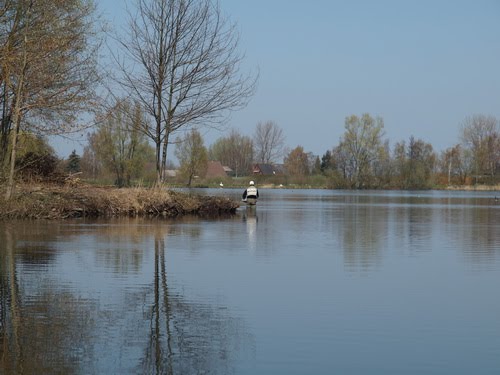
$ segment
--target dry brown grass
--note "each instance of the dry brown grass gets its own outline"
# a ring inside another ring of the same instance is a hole
[[[9,202],[5,202],[3,191],[0,200],[0,218],[59,219],[82,217],[144,216],[161,217],[172,217],[189,214],[208,216],[230,214],[234,213],[239,204],[229,199],[220,197],[204,197],[186,194],[162,189],[134,188],[120,189],[108,187],[103,187],[60,185],[23,185],[16,187],[15,194]]]
[[[450,186],[446,187],[446,190],[451,190],[472,191],[500,191],[500,185],[460,185],[456,186]]]

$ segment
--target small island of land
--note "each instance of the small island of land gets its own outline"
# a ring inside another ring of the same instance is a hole
[[[8,202],[4,198],[3,190],[0,199],[0,219],[61,219],[91,217],[109,217],[126,216],[163,217],[170,218],[183,215],[217,216],[234,214],[239,206],[237,202],[225,197],[200,196],[159,188],[127,188],[99,187],[87,185],[74,186],[66,185],[36,184],[17,185],[13,196]]]

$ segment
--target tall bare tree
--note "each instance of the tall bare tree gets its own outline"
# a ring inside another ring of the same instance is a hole
[[[104,162],[98,154],[99,136],[95,131],[91,133],[87,134],[87,144],[84,146],[83,153],[81,160],[81,167],[83,174],[86,178],[96,179],[104,172],[105,168]]]
[[[44,134],[60,134],[75,130],[79,125],[79,114],[92,110],[95,106],[95,89],[98,78],[96,60],[99,45],[93,1],[89,0],[12,0],[2,2],[0,13],[1,30],[0,43],[0,106],[2,122],[0,138],[3,145],[10,141],[9,154],[10,160],[8,176],[8,185],[6,197],[10,198],[14,179],[17,137],[21,130]]]
[[[341,146],[344,150],[348,159],[347,172],[352,183],[355,188],[360,188],[372,172],[373,163],[377,160],[381,152],[385,152],[382,140],[384,124],[382,118],[373,118],[368,114],[364,114],[360,117],[352,115],[345,119],[345,131]]]
[[[175,154],[180,164],[180,174],[188,179],[187,186],[191,186],[193,178],[197,175],[205,175],[207,168],[208,151],[204,145],[203,139],[199,131],[193,129],[181,139],[177,140]]]
[[[219,138],[209,149],[209,158],[213,160],[218,160],[224,165],[229,166],[234,172],[237,177],[247,175],[251,172],[252,164],[254,158],[253,143],[250,137],[241,135],[238,131],[233,129],[227,137]]]
[[[153,159],[153,152],[150,145],[147,141],[145,136],[137,130],[137,125],[142,119],[143,115],[142,110],[139,104],[133,104],[126,101],[119,101],[115,106],[113,111],[108,114],[106,120],[99,125],[96,131],[89,135],[89,143],[86,149],[87,157],[94,154],[99,163],[115,176],[115,184],[120,187],[130,186],[132,178],[143,177],[144,165]]]
[[[310,163],[309,158],[307,153],[305,153],[303,147],[299,145],[288,153],[289,154],[285,157],[284,164],[288,174],[292,176],[297,176],[302,177],[308,175],[310,171]]]
[[[462,140],[464,147],[471,152],[473,160],[473,173],[477,176],[484,174],[488,174],[493,175],[497,165],[500,161],[498,153],[500,143],[499,122],[494,116],[474,115],[466,118],[462,125]]]
[[[272,163],[277,161],[277,159],[283,156],[283,149],[285,142],[285,137],[282,129],[273,121],[268,121],[264,123],[260,122],[257,125],[255,133],[253,138],[256,155],[256,160],[261,163]]]
[[[154,141],[156,148],[156,166],[158,183],[164,179],[163,171],[166,165],[167,149],[172,135],[182,127],[195,125],[210,126],[218,126],[230,110],[234,110],[246,105],[254,89],[256,78],[242,75],[239,71],[243,56],[238,53],[238,35],[234,25],[229,23],[222,15],[218,3],[208,0],[137,0],[137,13],[130,16],[129,39],[121,41],[123,56],[117,58],[122,75],[118,83],[135,99],[140,101],[153,120],[153,124],[144,122],[142,130]]]
[[[411,136],[408,142],[403,141],[396,143],[394,150],[393,162],[395,173],[395,180],[398,186],[407,189],[418,189],[429,188],[432,184],[432,179],[435,171],[437,156],[433,149],[432,145],[421,140]]]
[[[465,168],[464,155],[464,151],[461,145],[457,143],[457,145],[448,148],[443,152],[441,153],[440,164],[441,172],[447,176],[447,181],[448,185],[451,185],[453,176],[457,179],[457,183],[464,184],[467,172]]]

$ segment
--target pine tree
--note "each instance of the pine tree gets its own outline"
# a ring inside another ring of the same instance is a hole
[[[76,150],[73,150],[68,159],[67,170],[68,172],[72,173],[76,173],[81,171],[80,163],[81,159],[81,158],[76,152]]]

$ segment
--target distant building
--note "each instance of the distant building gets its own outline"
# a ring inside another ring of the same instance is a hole
[[[227,166],[223,166],[223,167],[225,171],[228,176],[233,176],[234,174],[234,172],[231,168]]]
[[[218,161],[208,161],[207,166],[206,178],[208,178],[227,177],[226,167],[225,167]],[[231,170],[230,168],[227,169]]]
[[[283,175],[284,173],[284,169],[282,165],[267,164],[263,163],[258,163],[260,164],[254,164],[253,169],[253,174],[256,175],[270,176],[275,175]]]
[[[175,178],[177,175],[177,170],[172,170],[168,169],[164,171],[165,178],[166,177]]]

